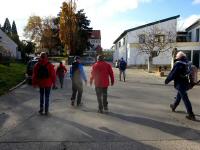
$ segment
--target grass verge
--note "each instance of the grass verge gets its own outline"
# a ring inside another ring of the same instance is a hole
[[[0,95],[4,94],[7,91],[11,88],[15,86],[25,78],[26,65],[25,64],[17,63],[11,63],[10,66],[5,66],[0,64]]]

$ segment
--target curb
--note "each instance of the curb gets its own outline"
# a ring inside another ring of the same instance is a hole
[[[13,86],[10,90],[9,88],[9,92],[13,91],[14,90],[22,85],[26,82],[26,79],[23,80],[23,81],[18,84],[14,87]]]

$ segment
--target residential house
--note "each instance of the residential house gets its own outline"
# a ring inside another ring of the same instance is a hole
[[[140,26],[126,30],[114,41],[114,57],[113,61],[115,61],[121,58],[122,57],[126,60],[128,65],[138,65],[147,64],[149,56],[146,54],[140,52],[138,48],[138,44],[144,42],[145,38],[146,37],[142,34],[145,32],[151,31],[150,30],[155,27],[160,29],[159,30],[163,31],[162,35],[154,35],[159,37],[159,40],[165,40],[165,34],[171,32],[174,36],[175,34],[174,38],[176,38],[176,30],[177,24],[177,20],[180,16],[178,15],[176,16],[175,16],[157,21]],[[161,52],[159,56],[153,58],[153,64],[158,64],[162,65],[171,64],[171,61],[172,49],[171,49],[167,51],[162,53]]]
[[[102,51],[101,42],[101,34],[100,30],[92,30],[91,35],[88,41],[89,41],[91,46],[90,49],[85,52],[86,54],[84,55],[95,56],[96,56],[97,53],[101,51]]]
[[[182,51],[186,54],[188,58],[195,66],[199,68],[200,66],[200,30],[200,19],[199,19],[186,29],[185,31],[181,32],[177,32],[177,42],[175,46],[177,50],[178,51]]]
[[[4,49],[8,51],[7,54],[8,54],[12,57],[17,59],[21,59],[21,54],[18,50],[18,45],[5,33],[0,29],[0,44],[3,48],[4,46]],[[1,55],[3,55],[2,53]]]

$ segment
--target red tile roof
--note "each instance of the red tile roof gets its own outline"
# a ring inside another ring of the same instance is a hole
[[[92,30],[91,37],[89,38],[94,39],[101,39],[101,34],[100,30]]]

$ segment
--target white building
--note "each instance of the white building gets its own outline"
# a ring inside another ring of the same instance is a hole
[[[6,33],[4,33],[0,28],[0,45],[6,49],[10,55],[10,56],[14,58],[19,59],[21,58],[20,52],[18,52],[18,46],[11,38],[10,39]]]
[[[181,40],[179,40],[178,39],[175,47],[176,47],[178,51],[182,51],[186,54],[188,58],[195,66],[199,68],[200,66],[200,19],[197,21],[187,28],[186,27],[186,32],[182,32],[182,34],[181,35],[179,34],[177,35],[179,39],[181,38]]]
[[[114,42],[114,61],[121,58],[122,57],[126,60],[128,65],[136,65],[147,64],[148,59],[148,55],[143,53],[140,53],[137,46],[143,39],[141,35],[145,32],[143,31],[148,31],[155,27],[159,28],[159,30],[163,31],[163,35],[159,36],[159,38],[161,38],[165,39],[165,33],[171,32],[172,34],[176,35],[177,19],[178,17],[179,19],[179,15],[178,15],[176,16],[175,16],[157,21],[140,26],[130,29],[124,31]],[[172,49],[169,50],[159,55],[159,56],[154,58],[153,60],[153,64],[163,64],[163,65],[167,64],[171,64],[171,59]]]

